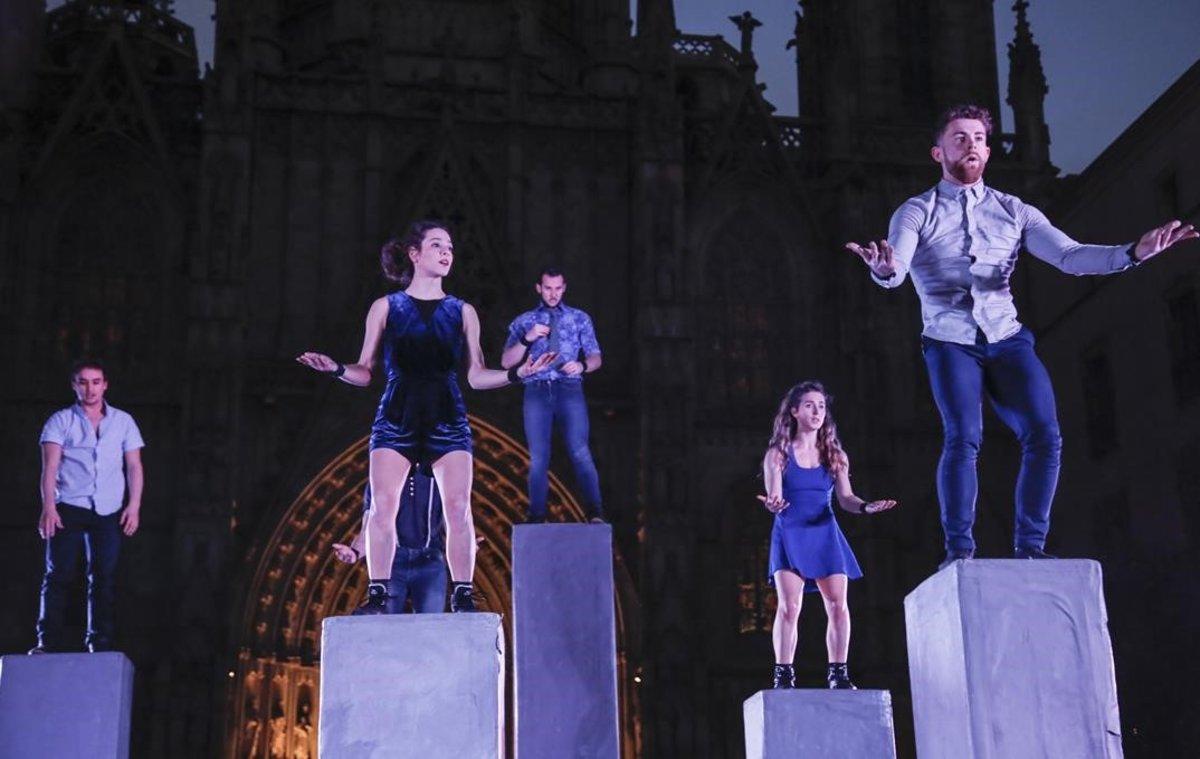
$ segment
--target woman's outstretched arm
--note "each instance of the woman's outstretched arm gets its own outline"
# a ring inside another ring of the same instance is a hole
[[[851,486],[849,472],[849,461],[847,456],[845,465],[838,473],[835,480],[835,493],[840,507],[848,512],[863,514],[874,514],[897,506],[897,501],[887,499],[868,502],[854,494]]]
[[[372,373],[377,361],[380,340],[388,317],[388,299],[385,295],[373,303],[367,315],[362,349],[357,363],[343,365],[326,355],[313,352],[306,352],[297,357],[298,362],[322,373],[332,374],[345,383],[361,387],[369,386],[372,378]]]
[[[486,368],[479,339],[480,326],[476,310],[469,304],[464,302],[462,307],[463,327],[467,342],[468,358],[467,379],[471,388],[477,390],[493,389],[509,385],[517,378],[523,378],[540,371],[549,366],[557,356],[557,353],[546,352],[533,361],[527,360],[517,368],[506,371]]]

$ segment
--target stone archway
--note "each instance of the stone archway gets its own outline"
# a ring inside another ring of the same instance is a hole
[[[231,677],[226,726],[226,757],[286,757],[290,759],[316,755],[316,726],[318,710],[320,633],[323,618],[350,613],[365,594],[366,576],[359,567],[338,563],[329,548],[333,542],[348,542],[360,527],[362,491],[367,481],[367,438],[361,438],[333,459],[307,484],[256,552],[257,562],[237,623],[237,663]],[[498,428],[472,415],[475,455],[472,508],[478,534],[485,539],[478,556],[475,580],[483,609],[504,614],[506,633],[511,641],[511,525],[522,520],[526,507],[527,450]],[[618,659],[624,754],[635,757],[640,724],[626,642],[637,616],[636,590],[618,552],[614,557]],[[549,508],[554,521],[584,521],[584,510],[561,481],[551,473]]]

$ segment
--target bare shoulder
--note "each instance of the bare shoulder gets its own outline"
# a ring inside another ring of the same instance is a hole
[[[464,300],[462,303],[462,313],[465,318],[476,320],[478,319],[477,313],[475,309],[471,304]]]
[[[784,463],[783,455],[778,448],[772,447],[767,449],[764,455],[764,461],[774,466],[780,466]]]

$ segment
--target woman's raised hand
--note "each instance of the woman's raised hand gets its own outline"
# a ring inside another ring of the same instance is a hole
[[[762,501],[766,509],[773,514],[777,514],[787,508],[790,504],[779,495],[770,496],[758,495],[757,498]]]
[[[336,371],[338,367],[338,363],[326,355],[314,352],[305,352],[296,358],[296,361],[319,372],[326,373],[330,373]]]
[[[542,354],[536,359],[527,359],[518,370],[518,376],[525,378],[549,368],[558,355],[558,353],[549,351]]]
[[[888,499],[871,502],[864,504],[862,511],[866,514],[875,514],[892,508],[898,505],[897,501]]]

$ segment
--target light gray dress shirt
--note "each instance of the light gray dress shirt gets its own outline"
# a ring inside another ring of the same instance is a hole
[[[971,186],[960,186],[943,179],[933,189],[907,200],[894,212],[889,225],[888,240],[894,251],[896,273],[887,280],[871,275],[884,288],[898,287],[910,273],[921,303],[924,336],[941,341],[974,345],[978,328],[991,344],[1010,337],[1021,329],[1009,284],[1021,247],[1064,272],[1079,275],[1116,273],[1132,266],[1128,244],[1113,246],[1079,244],[1052,225],[1041,211],[1017,198],[985,186],[982,180]]]
[[[131,415],[106,403],[98,434],[80,405],[76,403],[53,414],[43,427],[40,443],[56,443],[62,447],[62,455],[56,483],[56,502],[93,510],[100,515],[110,515],[122,509],[125,490],[124,453],[145,446],[137,425]]]

